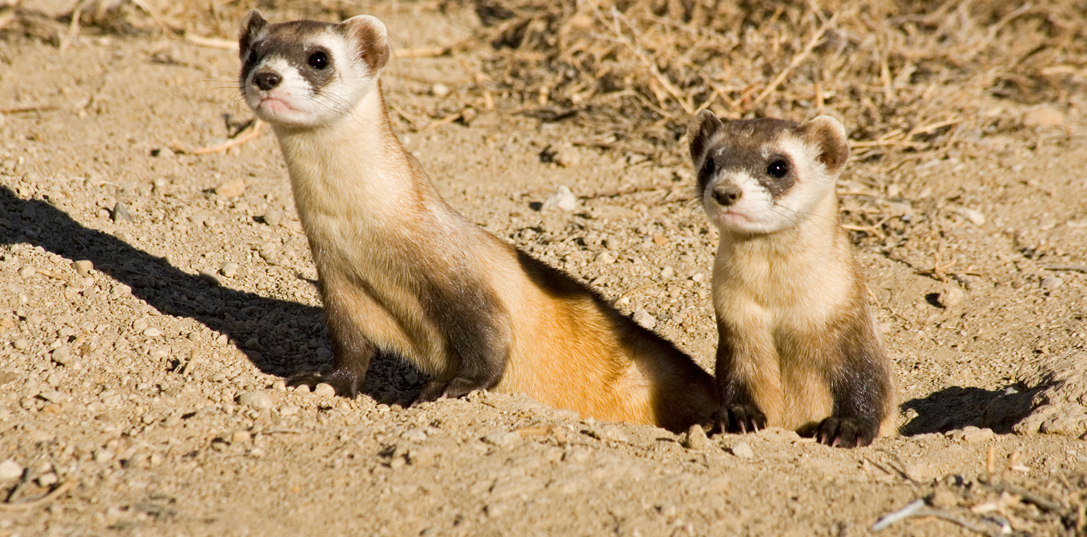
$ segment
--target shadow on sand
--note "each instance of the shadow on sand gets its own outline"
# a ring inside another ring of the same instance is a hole
[[[133,295],[166,315],[191,318],[237,342],[257,341],[254,349],[239,345],[250,361],[263,373],[280,376],[286,376],[330,365],[330,360],[322,361],[311,355],[315,343],[328,347],[321,309],[219,286],[173,267],[163,259],[138,249],[107,233],[87,228],[45,201],[20,199],[9,187],[0,186],[0,212],[7,220],[7,226],[0,225],[0,244],[29,243],[70,260],[90,260],[97,271],[130,287]],[[382,402],[401,400],[404,394],[388,384],[390,379],[402,379],[411,369],[409,365],[393,357],[376,356],[362,392]],[[403,384],[399,389],[414,389],[401,380],[392,384]]]

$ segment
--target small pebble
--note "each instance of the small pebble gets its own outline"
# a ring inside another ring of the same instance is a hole
[[[232,262],[226,262],[221,265],[220,270],[220,274],[226,277],[231,278],[235,276],[238,272],[239,268],[239,264]]]
[[[114,222],[131,222],[135,220],[134,216],[130,213],[124,204],[118,201],[115,205],[111,213],[111,217]]]
[[[321,397],[331,397],[336,395],[335,388],[329,384],[325,383],[318,383],[314,388],[313,392],[316,396]]]
[[[149,337],[157,337],[162,335],[162,331],[155,327],[149,327],[143,331],[143,335]]]
[[[230,437],[230,444],[248,443],[251,439],[251,434],[247,431],[243,430],[239,430],[234,432]]]
[[[199,271],[198,277],[202,280],[212,285],[219,286],[220,282],[216,275],[208,271]]]
[[[957,306],[963,302],[965,298],[965,294],[963,290],[957,287],[949,287],[938,294],[937,301],[940,306],[947,309]]]
[[[51,360],[59,365],[68,365],[70,360],[70,350],[66,347],[60,347],[55,350],[51,353]]]
[[[661,279],[668,279],[672,278],[675,274],[675,270],[671,267],[666,266],[661,272]]]
[[[564,185],[560,185],[557,189],[555,193],[542,203],[541,211],[546,211],[553,207],[568,212],[576,210],[578,202],[576,197],[569,188]]]
[[[21,477],[24,471],[24,468],[12,459],[8,459],[1,463],[0,464],[0,481],[7,481],[17,479]]]
[[[268,394],[261,392],[244,392],[236,397],[237,404],[250,407],[257,410],[260,410],[273,408],[274,404],[271,398]]]
[[[409,441],[416,442],[421,442],[426,440],[428,436],[427,432],[425,430],[417,428],[413,428],[408,430],[402,435],[402,439]]]
[[[93,263],[88,260],[81,260],[73,262],[73,266],[77,273],[81,276],[86,277],[90,275],[91,270],[93,270]]]
[[[272,226],[278,226],[282,224],[284,219],[284,214],[282,211],[275,209],[271,209],[264,214],[263,218],[265,224]]]
[[[1059,287],[1063,284],[1063,280],[1056,276],[1049,276],[1041,279],[1041,287],[1044,289],[1051,290],[1055,289]]]
[[[38,477],[36,481],[38,482],[39,486],[45,487],[49,487],[58,482],[58,478],[56,474],[52,472],[48,472]]]
[[[652,330],[656,327],[657,321],[655,317],[650,314],[643,308],[639,308],[633,315],[633,320],[640,325],[647,329]]]
[[[488,434],[482,438],[482,441],[486,443],[501,447],[509,446],[514,444],[521,440],[521,436],[519,433],[510,431],[497,431]]]
[[[754,453],[750,445],[745,441],[737,444],[732,447],[731,451],[735,456],[746,459],[754,457]]]
[[[988,441],[994,439],[996,436],[992,429],[986,428],[967,427],[964,428],[962,438],[967,443],[979,443]]]
[[[606,252],[602,252],[596,256],[595,261],[596,262],[604,264],[611,264],[615,262],[615,258],[611,253],[604,251]]]
[[[13,347],[18,350],[24,350],[28,348],[30,344],[26,338],[19,338],[13,341]]]
[[[235,179],[221,184],[215,188],[215,195],[225,198],[232,198],[240,196],[245,193],[246,186],[244,181],[240,179]]]
[[[703,450],[708,444],[708,439],[702,426],[694,423],[687,432],[685,445],[688,449],[695,450]]]
[[[987,220],[985,214],[976,210],[962,207],[957,210],[964,217],[972,222],[975,226],[981,226],[985,224]]]
[[[20,277],[24,278],[29,278],[35,275],[37,271],[36,271],[35,267],[27,265],[21,268],[18,273],[19,273]]]
[[[286,384],[284,380],[278,380],[273,382],[271,386],[272,390],[281,392],[286,391]]]
[[[442,83],[437,83],[432,86],[430,90],[431,94],[437,97],[442,98],[446,97],[451,93],[451,89],[446,85]]]

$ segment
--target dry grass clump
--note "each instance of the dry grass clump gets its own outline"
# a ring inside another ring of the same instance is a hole
[[[899,1],[827,1],[823,5],[797,0],[775,2],[695,0],[478,0],[476,7],[493,46],[501,52],[488,68],[500,87],[538,105],[537,114],[564,117],[574,113],[591,122],[611,123],[614,130],[641,131],[663,144],[674,144],[688,120],[698,109],[708,107],[726,118],[774,116],[800,120],[825,112],[841,117],[852,131],[854,152],[862,159],[940,150],[965,133],[989,132],[1019,126],[993,102],[1003,100],[1021,104],[1061,100],[1084,84],[1084,68],[1087,64],[1087,3],[1055,0],[1026,5],[993,0]]]

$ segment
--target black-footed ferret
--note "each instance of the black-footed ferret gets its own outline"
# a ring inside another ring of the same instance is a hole
[[[256,115],[273,126],[287,164],[296,206],[319,274],[319,287],[334,349],[333,372],[295,380],[329,382],[341,395],[356,396],[377,350],[401,356],[433,377],[417,397],[417,402],[464,395],[476,389],[523,393],[551,406],[570,409],[598,419],[657,425],[676,431],[712,421],[717,405],[712,377],[675,346],[623,316],[584,285],[494,237],[460,215],[444,202],[417,160],[402,147],[389,122],[378,76],[390,55],[385,26],[375,17],[357,16],[337,25],[303,20],[270,25],[254,10],[244,20],[240,37],[241,92]]]
[[[889,422],[893,401],[893,386],[889,362],[867,301],[867,289],[852,253],[851,243],[839,223],[835,182],[849,155],[845,129],[838,120],[824,115],[802,124],[776,119],[741,120],[722,123],[712,112],[702,110],[687,128],[689,151],[697,173],[697,191],[709,219],[721,230],[713,276],[713,297],[719,332],[716,378],[722,405],[716,424],[727,431],[740,432],[773,425],[815,436],[820,443],[845,447],[867,445]]]

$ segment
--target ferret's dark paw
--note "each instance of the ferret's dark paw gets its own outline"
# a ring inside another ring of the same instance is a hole
[[[324,383],[331,385],[335,390],[337,395],[349,398],[355,398],[360,392],[360,379],[354,377],[350,375],[338,374],[334,372],[324,375],[313,372],[307,372],[294,375],[287,380],[286,384],[291,387],[305,385],[313,389],[317,384]]]
[[[742,433],[755,432],[766,427],[766,417],[758,408],[752,405],[727,405],[718,411],[716,415],[714,430],[732,433]]]
[[[471,392],[480,388],[479,383],[460,377],[456,377],[448,381],[431,381],[425,384],[421,391],[412,404],[416,404],[424,402],[434,401],[441,398],[459,398],[465,396]]]
[[[878,425],[872,425],[852,418],[840,418],[832,416],[823,420],[814,431],[815,439],[820,443],[830,446],[847,448],[862,447],[870,444],[878,431]]]

